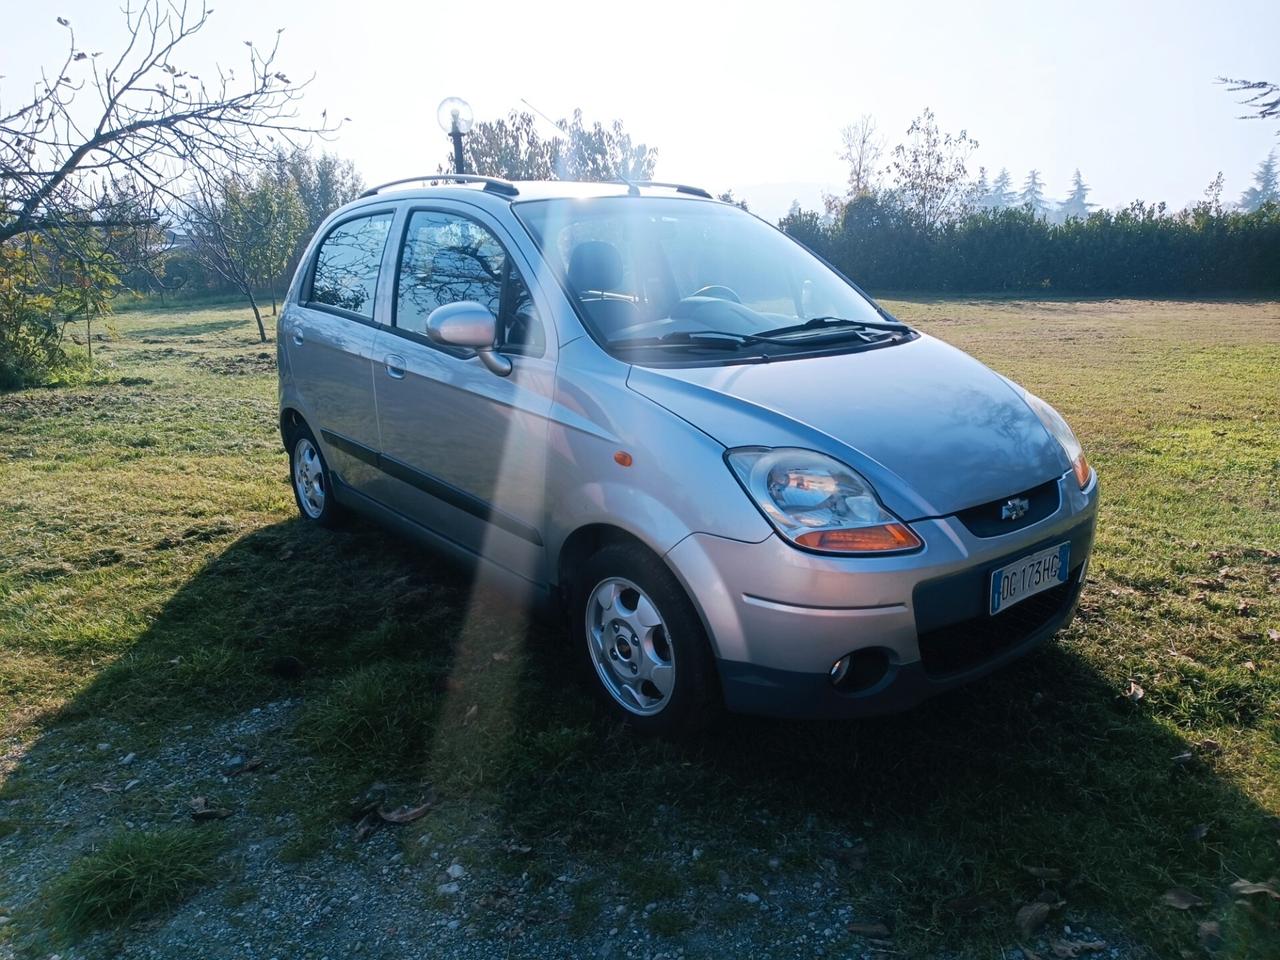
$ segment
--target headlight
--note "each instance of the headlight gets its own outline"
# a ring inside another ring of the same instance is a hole
[[[861,553],[912,550],[923,544],[909,528],[882,506],[868,482],[853,469],[826,455],[798,448],[742,448],[728,452],[728,463],[749,495],[782,536],[798,546],[814,550],[838,553]]]
[[[1092,472],[1078,440],[1064,418],[1050,405],[1042,399],[1029,392],[1024,392],[1024,398],[1049,433],[1059,442],[1071,463],[1076,478],[1081,489],[1087,486]]]

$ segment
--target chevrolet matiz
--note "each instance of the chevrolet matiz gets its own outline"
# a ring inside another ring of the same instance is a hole
[[[1070,622],[1084,581],[1095,528],[1099,483],[1069,425],[1050,405],[966,354],[901,322],[818,256],[758,218],[693,186],[652,183],[519,182],[459,176],[400,181],[377,188],[329,216],[310,244],[287,294],[278,337],[280,421],[298,507],[306,521],[329,526],[353,510],[469,561],[532,602],[564,610],[575,655],[608,708],[648,733],[676,733],[698,726],[721,709],[783,716],[852,716],[903,709],[1017,659]]]

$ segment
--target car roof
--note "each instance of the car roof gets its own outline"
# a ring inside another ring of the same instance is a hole
[[[386,200],[462,198],[471,199],[481,194],[490,200],[509,204],[532,200],[638,196],[662,196],[672,198],[711,199],[710,194],[700,188],[678,184],[569,181],[565,180],[545,181],[520,180],[516,181],[492,180],[490,185],[477,178],[477,182],[449,183],[445,174],[437,181],[430,176],[373,187],[357,203]]]

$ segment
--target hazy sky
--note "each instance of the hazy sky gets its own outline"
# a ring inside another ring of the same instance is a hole
[[[1280,144],[1279,125],[1234,119],[1243,111],[1213,78],[1223,74],[1280,81],[1280,1],[1233,2],[907,3],[739,2],[725,5],[653,2],[644,5],[487,1],[463,16],[460,3],[316,0],[211,0],[216,12],[183,67],[199,71],[215,61],[236,63],[246,52],[240,41],[270,42],[284,26],[282,66],[293,77],[316,73],[306,106],[352,117],[330,148],[355,160],[369,182],[434,170],[449,147],[434,118],[438,101],[451,94],[469,99],[480,119],[503,114],[525,98],[555,118],[580,105],[589,119],[622,118],[636,137],[659,148],[658,177],[733,190],[766,216],[777,216],[793,196],[815,205],[821,188],[837,189],[844,177],[838,155],[840,126],[867,112],[876,118],[889,145],[898,142],[914,114],[931,105],[945,130],[965,129],[981,143],[972,166],[1008,167],[1019,185],[1030,167],[1040,168],[1052,198],[1063,195],[1073,169],[1080,167],[1097,203],[1111,206],[1139,197],[1179,206],[1198,198],[1219,169],[1225,174],[1227,199],[1238,198],[1258,161]],[[5,106],[20,100],[40,63],[51,63],[66,40],[54,16],[70,17],[85,50],[112,49],[119,44],[121,3],[114,0],[0,0],[0,95]]]

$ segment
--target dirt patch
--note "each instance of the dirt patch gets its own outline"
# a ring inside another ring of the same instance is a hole
[[[276,355],[269,351],[259,351],[253,354],[225,357],[199,357],[192,364],[195,368],[222,375],[251,375],[276,370]]]
[[[185,543],[195,543],[208,542],[234,533],[238,527],[228,519],[205,524],[192,526],[180,534],[166,536],[154,543],[153,550],[166,550],[175,548]]]

